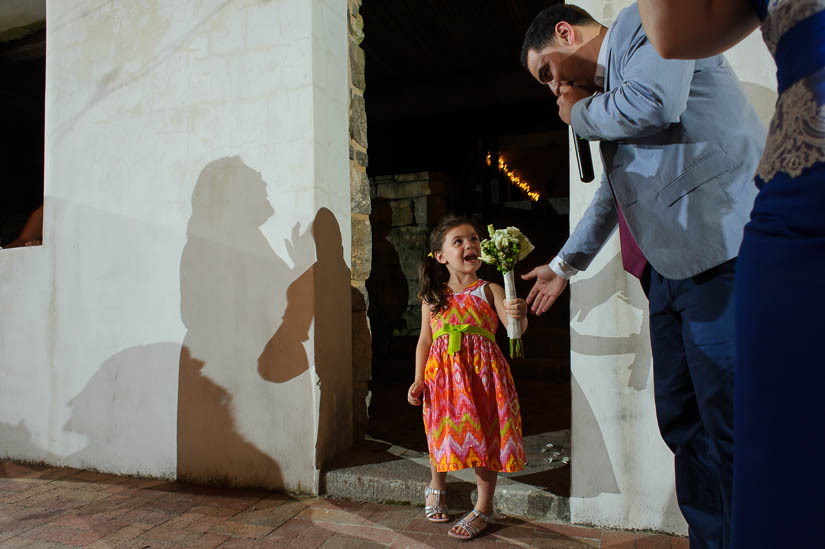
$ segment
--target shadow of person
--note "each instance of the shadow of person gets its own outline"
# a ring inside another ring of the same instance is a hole
[[[130,473],[147,472],[153,476],[170,477],[175,475],[175,441],[176,419],[170,412],[174,410],[177,388],[175,365],[180,354],[180,343],[160,342],[128,348],[108,358],[86,384],[81,392],[69,401],[71,416],[62,429],[87,437],[87,445],[71,455],[71,463],[76,467],[108,470],[117,473]]]
[[[571,398],[578,411],[577,422],[582,425],[587,425],[590,431],[587,436],[577,436],[573,432],[573,442],[576,454],[582,458],[576,460],[575,467],[579,467],[584,473],[577,474],[573,471],[574,475],[578,482],[572,484],[571,496],[575,497],[586,498],[596,497],[604,493],[621,494],[607,447],[599,423],[585,394],[575,377],[571,375]]]
[[[236,485],[253,485],[279,489],[284,486],[279,465],[249,439],[263,429],[248,429],[273,414],[272,396],[257,374],[258,357],[277,328],[285,307],[285,289],[292,273],[288,265],[274,253],[259,227],[275,212],[269,202],[265,183],[260,174],[243,163],[239,156],[214,160],[201,171],[193,192],[191,217],[187,229],[187,241],[181,257],[181,316],[187,330],[180,355],[178,395],[177,452],[178,478],[198,482],[219,482]]]
[[[4,443],[0,450],[0,460],[11,459],[18,461],[31,462],[59,463],[59,457],[35,442],[35,436],[26,424],[25,420],[21,419],[17,424],[0,422],[0,439]],[[0,478],[4,478],[3,471],[3,464],[0,463]]]
[[[633,354],[633,360],[628,367],[630,374],[627,385],[638,391],[646,389],[652,362],[652,353],[650,345],[649,310],[647,299],[639,283],[625,274],[620,253],[618,253],[599,271],[592,277],[576,281],[572,285],[571,290],[576,292],[571,311],[571,321],[584,321],[592,310],[604,304],[614,296],[641,312],[642,316],[638,332],[621,337],[586,335],[579,333],[571,324],[570,333],[571,350],[584,355],[597,356]],[[617,289],[616,280],[625,280],[626,284]]]
[[[280,325],[257,359],[259,376],[272,383],[282,383],[299,375],[310,367],[303,344],[309,339],[309,331],[314,321],[314,347],[315,383],[319,392],[319,412],[316,443],[316,467],[320,468],[325,465],[336,455],[352,446],[352,370],[351,305],[345,301],[352,294],[350,270],[347,266],[344,258],[341,232],[334,214],[326,208],[321,208],[316,214],[310,230],[315,243],[316,261],[287,288],[287,305]]]
[[[287,290],[287,304],[281,324],[258,358],[258,372],[262,379],[275,383],[282,383],[291,379],[308,370],[309,364],[304,344],[309,338],[309,332],[314,315],[314,283],[313,276],[314,266],[310,266],[303,274],[290,284]]]
[[[353,443],[352,424],[352,338],[350,325],[351,319],[351,273],[344,259],[341,231],[334,214],[326,208],[320,208],[312,224],[312,234],[316,244],[317,261],[312,268],[316,295],[320,298],[315,300],[315,363],[318,385],[320,392],[318,429],[316,443],[316,467],[321,468],[329,464],[335,455],[351,448]]]
[[[409,297],[408,283],[402,270],[399,254],[387,237],[392,229],[392,209],[387,199],[375,198],[371,205],[370,223],[372,234],[372,262],[370,274],[365,284],[370,298],[368,313],[373,336],[372,341],[373,357],[385,357],[390,353],[389,348],[394,328],[404,327],[405,323],[403,316],[408,307]],[[381,378],[383,372],[377,370],[374,377]]]

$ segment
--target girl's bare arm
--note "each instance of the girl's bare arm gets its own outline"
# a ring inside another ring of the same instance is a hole
[[[414,380],[408,391],[407,399],[410,404],[417,405],[421,404],[420,396],[424,388],[424,372],[427,360],[432,343],[432,332],[430,324],[430,315],[429,308],[426,304],[422,302],[421,313],[421,327],[418,342],[416,347],[415,366],[415,375]]]
[[[421,325],[419,338],[416,349],[415,376],[415,381],[424,381],[424,371],[429,353],[432,343],[432,332],[430,324],[430,312],[429,308],[426,304],[422,303],[421,312]]]
[[[526,303],[523,299],[519,298],[512,300],[508,303],[505,303],[505,291],[503,287],[494,283],[489,283],[485,289],[489,288],[493,297],[493,303],[500,320],[504,326],[507,326],[508,316],[519,320],[522,334],[526,331],[528,323],[526,311],[527,307]]]

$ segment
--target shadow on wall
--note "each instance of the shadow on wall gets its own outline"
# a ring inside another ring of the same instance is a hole
[[[282,467],[272,456],[289,456],[292,469],[303,469],[315,450],[319,467],[336,452],[352,445],[352,401],[350,271],[344,260],[341,232],[333,213],[320,208],[309,232],[295,227],[287,247],[294,269],[275,254],[259,227],[273,214],[262,176],[235,157],[219,159],[204,167],[193,190],[192,209],[180,270],[182,320],[187,330],[183,343],[164,342],[129,348],[107,359],[71,403],[71,417],[63,429],[86,436],[89,444],[67,461],[71,465],[114,472],[170,477],[202,483],[216,483],[284,489]],[[0,424],[0,440],[13,444],[16,458],[65,464],[67,460],[41,448],[23,421],[17,425]],[[304,347],[313,321],[316,327],[312,361]],[[289,479],[291,489],[311,491],[313,486]],[[319,428],[313,425],[315,405],[320,407]],[[310,375],[310,362],[315,364],[317,385]],[[326,298],[315,303],[317,294]]]
[[[628,278],[628,284],[617,293],[615,289],[615,280],[621,280],[626,277],[622,263],[621,254],[617,253],[594,277],[573,282],[576,288],[576,299],[571,301],[576,308],[571,310],[571,321],[583,322],[594,309],[608,301],[615,295],[621,300],[643,313],[638,332],[622,337],[585,335],[578,332],[571,326],[570,333],[572,351],[583,355],[600,356],[634,354],[633,362],[627,367],[630,372],[627,385],[638,391],[646,389],[652,362],[652,354],[650,346],[649,311],[647,300],[639,283]]]
[[[370,222],[372,233],[372,267],[366,286],[370,299],[368,313],[372,334],[373,356],[380,359],[389,355],[394,328],[402,328],[406,325],[403,316],[408,307],[409,297],[408,282],[401,267],[399,255],[388,237],[392,229],[392,209],[388,199],[374,198],[371,205]],[[380,369],[373,374],[381,376]]]
[[[5,445],[0,457],[12,457],[17,460],[25,460],[129,474],[147,474],[157,477],[172,478],[175,474],[175,439],[176,419],[163,404],[175,402],[177,384],[175,367],[180,356],[180,343],[165,342],[129,348],[107,359],[77,395],[69,403],[71,414],[69,419],[63,426],[63,431],[85,436],[85,447],[67,457],[56,454],[34,442],[34,436],[22,420],[16,425],[0,424],[0,439]]]
[[[279,418],[272,415],[285,413],[284,404],[272,401],[273,395],[262,386],[259,370],[265,371],[272,381],[282,382],[295,378],[308,369],[308,361],[303,346],[311,318],[293,314],[308,297],[301,293],[304,276],[287,288],[294,272],[271,248],[260,227],[274,212],[267,195],[266,185],[258,172],[248,167],[237,157],[216,159],[203,169],[193,191],[191,217],[181,261],[181,316],[187,331],[180,354],[178,390],[177,455],[178,478],[186,480],[284,488],[279,464],[240,432],[239,416],[258,430],[278,429]],[[304,239],[296,227],[290,249],[296,268],[309,263]],[[274,333],[281,336],[276,343],[289,350],[279,361],[263,352]],[[305,384],[301,401],[312,403],[309,386]],[[294,324],[280,325],[283,311],[291,312],[285,320]],[[285,302],[290,296],[297,304],[290,309]],[[278,443],[289,446],[288,433]],[[308,403],[304,415],[312,417]]]
[[[287,288],[287,305],[281,325],[267,344],[258,359],[258,371],[262,378],[270,382],[281,383],[308,370],[308,362],[303,343],[309,339],[309,330],[314,319],[316,337],[314,349],[316,384],[320,389],[319,416],[316,444],[316,467],[321,467],[339,452],[352,446],[352,380],[351,371],[352,341],[350,333],[351,306],[330,296],[341,296],[342,301],[353,292],[350,283],[351,273],[344,260],[342,237],[337,220],[331,210],[320,208],[312,224],[312,236],[315,243],[317,261]],[[325,296],[324,300],[315,301],[315,295]]]
[[[34,436],[27,426],[24,420],[20,420],[16,425],[7,423],[0,422],[0,440],[3,441],[3,445],[0,449],[0,459],[4,459],[8,458],[21,461],[43,462],[53,464],[59,462],[57,456],[46,450],[34,442]]]
[[[152,476],[173,477],[175,473],[175,418],[164,404],[174,402],[177,384],[174,367],[180,352],[180,343],[165,342],[129,348],[107,359],[85,386],[81,392],[70,401],[71,415],[63,430],[84,435],[87,439],[86,447],[72,455],[71,465],[82,468],[101,469],[101,459],[105,459],[108,470],[118,473],[152,472]]]
[[[320,389],[319,420],[316,443],[316,467],[321,468],[329,463],[337,454],[350,448],[353,443],[352,428],[353,422],[352,383],[351,272],[344,259],[342,237],[338,222],[330,210],[322,207],[317,213],[312,226],[312,234],[315,241],[317,260],[313,267],[316,295],[323,298],[315,302],[315,365],[318,385]],[[332,298],[340,295],[340,300]]]
[[[571,309],[571,321],[583,322],[593,310],[606,303],[615,296],[643,313],[638,333],[617,337],[580,334],[572,325],[570,329],[571,351],[588,356],[603,356],[633,354],[633,359],[628,367],[629,373],[627,385],[638,391],[646,389],[652,362],[649,332],[649,311],[646,298],[638,281],[628,279],[624,288],[617,291],[615,281],[626,279],[620,253],[618,253],[600,270],[592,277],[574,282],[576,295],[571,301],[575,308]],[[571,376],[571,398],[577,411],[573,435],[575,452],[582,459],[577,459],[574,466],[586,467],[587,474],[574,474],[576,481],[572,487],[572,496],[584,498],[596,497],[604,493],[621,494],[607,447],[598,420],[588,399],[575,376]],[[585,432],[588,436],[576,436]]]
[[[317,212],[310,231],[301,232],[296,224],[286,245],[294,269],[274,253],[260,227],[273,213],[261,175],[236,157],[217,159],[202,170],[193,192],[191,217],[181,263],[181,314],[187,331],[181,352],[178,403],[178,477],[184,479],[281,489],[284,485],[281,468],[271,455],[287,455],[296,462],[307,459],[313,452],[313,434],[317,434],[316,467],[352,444],[352,401],[350,271],[345,262],[340,228],[333,212],[323,207]],[[309,357],[305,346],[314,322],[314,346]],[[317,427],[313,425],[316,404],[319,409]],[[314,363],[316,379],[307,372]]]
[[[578,409],[573,432],[573,447],[577,456],[583,456],[575,461],[573,467],[584,467],[586,474],[573,474],[575,479],[582,481],[571,483],[571,497],[588,498],[597,497],[604,493],[617,494],[621,493],[599,423],[586,396],[575,377],[571,375],[571,400]],[[580,436],[586,432],[587,436]]]

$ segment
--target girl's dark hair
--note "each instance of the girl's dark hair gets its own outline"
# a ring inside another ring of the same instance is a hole
[[[435,226],[430,233],[428,244],[428,254],[423,257],[419,265],[420,290],[418,296],[422,303],[430,308],[431,313],[435,314],[446,306],[447,300],[445,286],[449,278],[449,274],[445,266],[429,255],[441,250],[447,232],[460,225],[469,224],[478,232],[477,223],[471,218],[464,216],[448,215]]]

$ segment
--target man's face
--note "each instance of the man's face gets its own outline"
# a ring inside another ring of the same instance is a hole
[[[531,75],[540,83],[549,87],[552,93],[557,96],[559,95],[559,87],[564,84],[570,85],[595,91],[594,76],[597,68],[587,44],[581,46],[560,44],[558,39],[538,51],[533,49],[529,50],[527,56],[527,68]]]

